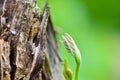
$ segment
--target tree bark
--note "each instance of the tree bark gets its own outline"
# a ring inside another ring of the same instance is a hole
[[[37,7],[36,2],[35,0],[0,0],[0,80],[63,80],[63,78],[61,70],[61,59],[59,55],[58,50],[57,43],[55,35],[56,34],[53,28],[53,27],[50,16],[48,3],[45,4],[44,9],[44,10],[40,12],[39,8]]]

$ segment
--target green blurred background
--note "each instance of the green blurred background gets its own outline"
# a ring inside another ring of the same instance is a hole
[[[59,44],[60,52],[63,59],[67,58],[69,62],[70,67],[74,73],[75,71],[75,66],[76,68],[75,62],[73,58],[66,50],[62,42],[62,35],[64,35],[64,33],[68,33],[72,36],[80,50],[81,51],[82,59],[81,68],[80,66],[79,80],[120,80],[120,0],[49,0],[49,2],[51,9],[51,15],[52,19],[55,29],[58,33],[57,35],[57,39]],[[45,4],[45,0],[38,0],[38,4],[42,9],[44,2]]]

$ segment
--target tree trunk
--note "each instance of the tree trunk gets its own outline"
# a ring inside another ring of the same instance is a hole
[[[37,9],[36,1],[34,0],[0,0],[0,80],[63,80],[63,78],[61,70],[61,63],[60,65],[61,60],[59,56],[56,38],[55,35],[56,34],[53,28],[53,26],[50,17],[48,4],[46,3],[43,11],[41,13],[38,7]]]

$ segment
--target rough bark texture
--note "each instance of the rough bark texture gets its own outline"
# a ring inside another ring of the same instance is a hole
[[[56,38],[55,35],[56,34],[53,28],[49,13],[49,8],[47,2],[46,4],[43,11],[41,13],[40,11],[37,7],[36,2],[35,0],[0,0],[0,79],[3,80],[63,80],[63,78],[60,65],[61,60],[59,56]]]

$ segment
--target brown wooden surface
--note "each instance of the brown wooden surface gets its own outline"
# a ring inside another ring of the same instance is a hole
[[[56,34],[53,28],[49,12],[49,8],[47,2],[44,8],[44,11],[40,12],[40,11],[37,7],[35,0],[0,0],[0,46],[0,79],[3,80],[63,80],[63,78],[61,70],[61,63],[60,65],[61,60],[59,56],[56,38],[55,35]]]

